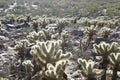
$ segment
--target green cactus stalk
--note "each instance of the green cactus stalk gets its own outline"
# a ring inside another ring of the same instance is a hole
[[[102,56],[102,62],[100,63],[101,67],[99,68],[105,69],[105,73],[102,77],[102,80],[106,80],[106,74],[107,66],[109,62],[108,57],[110,54],[110,53],[115,52],[119,52],[120,50],[118,47],[117,43],[115,42],[114,42],[111,44],[103,42],[101,42],[101,43],[97,45],[98,44],[94,44],[94,49],[98,56]]]
[[[102,76],[104,72],[104,70],[100,69],[94,68],[95,62],[91,60],[87,60],[80,58],[79,57],[78,62],[82,67],[82,70],[78,70],[79,73],[84,77],[85,77],[86,80],[97,80],[98,75],[99,76]]]
[[[31,52],[30,52],[33,57],[41,66],[41,67],[46,69],[46,65],[49,63],[53,64],[54,66],[56,62],[60,60],[65,60],[70,58],[71,57],[71,53],[67,53],[63,54],[61,49],[60,48],[62,41],[60,40],[57,41],[53,41],[41,42],[38,41],[36,45],[32,47]]]
[[[110,62],[113,67],[113,73],[112,80],[117,80],[117,76],[118,78],[117,73],[117,72],[120,68],[120,53],[113,53],[109,55],[109,58]]]
[[[30,80],[32,76],[33,68],[34,66],[30,60],[26,60],[21,64],[25,67],[26,73],[26,75],[25,80]]]

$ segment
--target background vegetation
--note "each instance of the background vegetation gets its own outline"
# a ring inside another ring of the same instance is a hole
[[[9,13],[21,14],[32,13],[34,15],[41,15],[45,14],[43,15],[54,16],[64,16],[68,15],[75,16],[75,15],[80,16],[90,16],[107,15],[111,16],[114,15],[118,15],[116,16],[120,15],[120,0],[33,0],[35,1],[27,0],[18,0],[16,1],[19,7],[19,9],[15,8],[15,9],[11,11],[11,9]],[[9,7],[8,5],[9,5],[13,4],[14,0],[0,0],[0,8],[3,8],[4,6],[5,9]],[[32,4],[38,5],[38,8],[37,9],[33,9],[32,6]],[[27,3],[27,7],[23,6],[23,4],[24,4]],[[21,7],[19,6],[22,5]]]

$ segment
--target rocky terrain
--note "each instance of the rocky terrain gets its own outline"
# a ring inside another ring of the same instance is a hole
[[[86,71],[86,76],[83,75],[83,73],[79,74],[78,70],[82,71],[83,65],[78,63],[78,59],[80,58],[88,60],[93,60],[95,63],[95,69],[96,69],[100,70],[104,68],[97,68],[101,66],[100,62],[102,58],[97,55],[98,54],[96,53],[101,54],[105,52],[113,54],[114,52],[119,54],[120,40],[120,18],[118,17],[111,18],[107,17],[103,17],[93,18],[92,19],[88,18],[84,18],[84,17],[80,19],[72,18],[41,18],[40,16],[34,17],[30,16],[26,16],[18,18],[9,16],[10,21],[11,23],[5,19],[1,20],[0,37],[0,80],[48,80],[53,80],[51,77],[47,79],[38,78],[42,70],[43,66],[39,56],[38,57],[34,54],[42,53],[42,46],[40,49],[38,53],[34,51],[34,46],[36,46],[40,43],[40,44],[45,43],[42,45],[46,44],[46,50],[43,49],[44,55],[47,50],[47,48],[49,52],[49,47],[52,47],[47,45],[52,43],[52,40],[54,45],[57,40],[61,40],[62,42],[60,49],[65,57],[66,53],[67,56],[67,52],[71,52],[71,58],[69,54],[64,60],[64,56],[63,59],[64,61],[68,60],[68,62],[66,65],[65,70],[63,70],[67,76],[67,78],[66,78],[63,73],[61,80],[85,80],[83,79],[92,80],[103,80],[99,77],[103,75],[103,71],[99,74],[98,74],[93,71],[92,77],[93,76],[98,79],[89,79],[89,73],[88,76]],[[107,80],[113,80],[112,73],[109,72],[109,70],[113,70],[113,66],[109,64],[105,64],[109,67],[106,67],[106,75]],[[94,46],[94,45],[98,46],[103,44],[100,42],[105,42],[103,47],[101,47],[100,51],[97,52]],[[29,60],[32,62],[28,64],[32,65],[27,67],[27,68],[23,65],[25,60]],[[119,72],[120,68],[117,68],[117,74],[118,72],[117,79],[119,80],[120,78]],[[111,46],[110,49],[105,49],[106,45],[107,45],[107,47]],[[26,73],[28,68],[30,72]],[[55,47],[50,50],[53,50],[53,52]],[[114,45],[113,42],[117,42]],[[118,67],[120,64],[119,63],[118,61]],[[60,79],[56,79],[54,80],[59,80]],[[55,32],[53,31],[51,30],[55,30]],[[48,42],[51,41],[51,43]],[[34,67],[31,66],[34,65]],[[94,70],[94,68],[91,69]],[[22,42],[23,39],[23,44]]]

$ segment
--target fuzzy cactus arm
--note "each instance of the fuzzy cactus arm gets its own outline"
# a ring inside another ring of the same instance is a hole
[[[73,55],[69,52],[65,54],[61,54],[60,56],[60,60],[70,59],[69,58]]]
[[[78,63],[82,65],[82,68],[86,68],[87,64],[86,65],[86,60],[81,58],[79,58],[78,61]]]
[[[111,51],[117,53],[115,52],[119,52],[120,51],[120,47],[119,47],[118,43],[114,42],[111,44]]]
[[[22,65],[25,66],[26,71],[28,72],[32,72],[33,70],[33,68],[34,66],[30,60],[24,60],[26,61],[22,62]]]
[[[112,65],[120,64],[120,53],[113,53],[109,55],[109,59]]]
[[[36,51],[38,52],[38,56],[39,56],[44,59],[46,59],[46,55],[44,53],[40,48],[41,47],[36,47]]]
[[[39,50],[38,46],[33,46],[30,52],[34,59],[40,63],[40,64],[44,65],[46,63],[45,58],[46,60],[46,57],[43,52],[42,54]],[[37,48],[38,48],[38,49],[37,50]],[[39,57],[38,58],[38,56],[39,56]]]
[[[47,48],[46,43],[42,42],[38,42],[39,47],[39,51],[44,54],[47,55],[48,53],[48,49]]]
[[[54,71],[55,68],[56,67],[51,64],[49,62],[47,65],[48,70],[45,72],[49,74],[47,75],[50,79],[51,76],[52,79],[56,78],[55,74],[56,75],[55,69]]]
[[[114,54],[116,53],[113,54],[113,52],[110,56],[109,54],[109,59],[111,64],[114,65],[115,65],[115,62],[113,61],[116,61]]]
[[[49,38],[49,35],[47,31],[47,30],[44,29],[42,30],[45,37],[46,40],[48,36]]]
[[[57,77],[58,79],[63,77],[63,75],[65,72],[64,73],[66,66],[66,65],[68,61],[66,60],[60,60],[62,61],[58,61],[55,66],[56,67],[55,70],[57,74]]]

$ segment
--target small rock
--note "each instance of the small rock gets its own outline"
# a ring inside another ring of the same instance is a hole
[[[71,34],[75,36],[77,35],[79,37],[84,35],[83,31],[73,30]]]
[[[0,36],[0,40],[4,41],[8,41],[9,39],[9,38],[4,36]]]
[[[106,42],[110,43],[110,41],[104,38],[100,37],[99,37],[95,39],[94,43],[98,44],[103,41]]]

